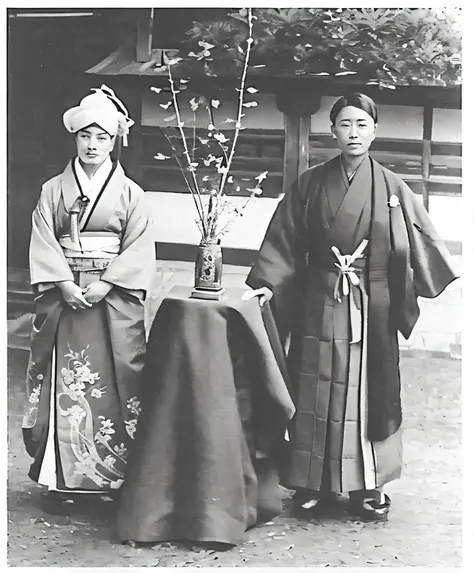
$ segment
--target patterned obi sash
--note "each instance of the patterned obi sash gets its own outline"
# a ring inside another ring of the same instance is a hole
[[[70,235],[64,235],[58,240],[61,246],[69,266],[73,272],[90,273],[101,273],[108,267],[113,259],[119,254],[120,248],[120,239],[115,233],[103,232],[81,232],[79,243],[74,243],[71,239]]]

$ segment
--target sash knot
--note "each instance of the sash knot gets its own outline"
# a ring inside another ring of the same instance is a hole
[[[333,246],[331,249],[338,260],[333,264],[340,270],[336,282],[334,292],[334,297],[338,302],[342,302],[342,296],[349,296],[349,312],[351,332],[351,343],[360,342],[362,337],[362,316],[361,311],[357,307],[352,286],[359,286],[360,280],[356,272],[356,268],[352,266],[354,261],[361,258],[369,240],[364,239],[357,248],[352,255],[342,255],[337,247]]]

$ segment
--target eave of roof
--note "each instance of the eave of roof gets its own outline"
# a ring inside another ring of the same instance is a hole
[[[390,103],[404,105],[422,105],[430,103],[436,107],[441,107],[461,109],[461,85],[449,86],[421,85],[399,86],[392,90],[388,89],[379,90],[378,86],[369,85],[354,75],[338,77],[313,74],[306,74],[296,75],[285,73],[270,73],[263,68],[253,70],[249,69],[249,75],[253,82],[258,82],[260,91],[268,93],[272,93],[278,89],[293,89],[296,83],[304,89],[325,95],[338,95],[345,90],[363,86],[367,94],[383,93],[383,99]],[[135,60],[136,49],[134,44],[129,42],[124,44],[100,62],[86,71],[86,73],[107,76],[140,76],[149,80],[154,79],[159,84],[167,83],[167,71],[165,67],[157,68],[161,62],[163,49],[152,49],[150,61],[142,63]],[[203,74],[196,75],[194,71],[192,79],[201,84],[205,83],[210,85],[227,84],[235,80],[236,75],[214,77]],[[183,77],[183,67],[176,69],[176,75]]]

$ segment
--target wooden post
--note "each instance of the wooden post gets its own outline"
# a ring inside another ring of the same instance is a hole
[[[423,202],[427,211],[429,210],[430,174],[431,152],[431,146],[433,122],[433,106],[430,102],[423,107],[423,130],[422,153],[421,164],[423,188]]]
[[[299,158],[297,170],[298,172],[298,176],[305,170],[309,168],[309,141],[311,122],[311,115],[307,115],[300,117],[299,128]]]
[[[151,60],[152,38],[154,15],[154,8],[147,8],[145,9],[139,9],[137,23],[136,46],[136,62],[148,62]]]
[[[285,140],[284,154],[283,175],[283,193],[285,193],[296,179],[299,173],[299,155],[300,133],[300,117],[292,114],[285,114],[284,118]]]
[[[298,93],[290,92],[286,89],[277,92],[277,107],[284,114],[285,144],[283,174],[283,193],[285,193],[291,185],[303,171],[309,167],[309,141],[311,121],[311,115],[317,112],[320,106],[321,97],[317,94],[306,92]]]
[[[283,192],[286,192],[291,185],[303,171],[309,167],[309,140],[311,117],[310,115],[302,116],[291,114],[285,114],[285,145],[284,156],[283,179]]]

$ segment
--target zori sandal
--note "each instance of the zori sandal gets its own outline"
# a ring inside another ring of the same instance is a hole
[[[389,510],[391,503],[389,496],[385,494],[381,494],[381,499],[378,500],[374,497],[369,497],[358,500],[351,500],[350,507],[351,513],[356,516],[365,521],[378,522],[387,521]]]

